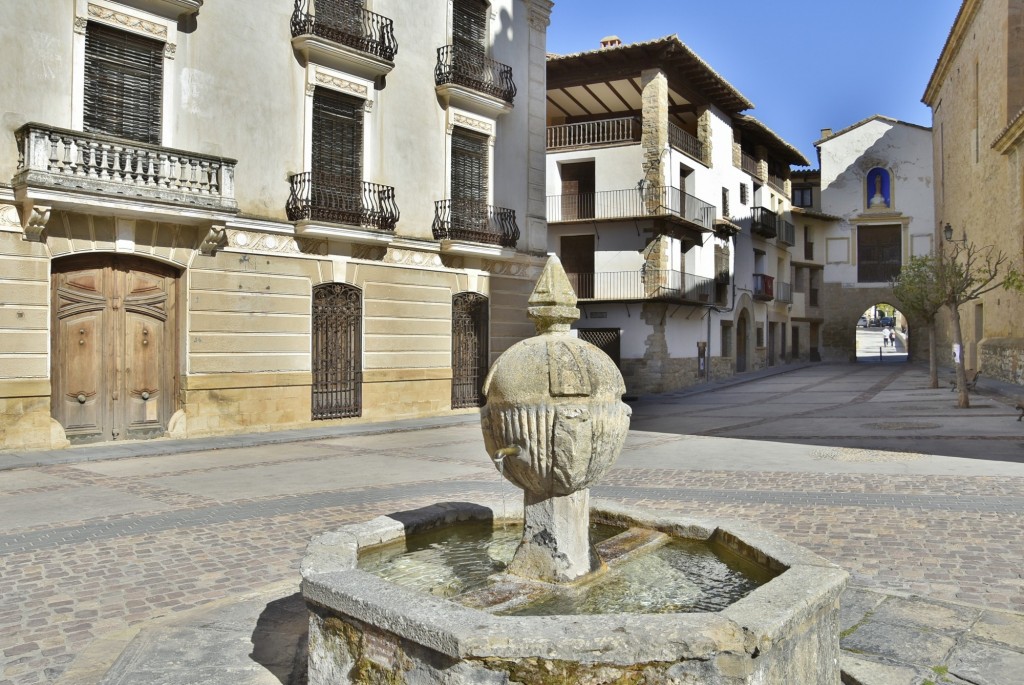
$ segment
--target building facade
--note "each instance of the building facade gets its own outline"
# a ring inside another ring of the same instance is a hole
[[[788,220],[791,164],[808,164],[801,154],[760,122],[742,112],[754,106],[675,36],[668,37],[624,46],[615,36],[603,39],[601,49],[548,58],[547,201],[550,252],[558,254],[576,289],[582,316],[576,327],[580,336],[604,348],[620,366],[630,393],[659,392],[790,360],[795,350],[789,314],[793,300],[789,249],[794,243],[793,224]],[[809,341],[803,342],[803,354],[809,354]]]
[[[996,246],[1019,268],[1024,264],[1024,0],[964,0],[925,91],[922,101],[932,109],[934,158],[935,245],[940,248],[944,226],[949,223],[955,240],[965,240],[977,247]],[[999,288],[960,308],[965,366],[983,371],[984,375],[1024,385],[1024,295]],[[940,328],[940,353],[951,362],[952,337],[947,318]]]
[[[75,442],[212,434],[300,426],[310,422],[410,417],[468,410],[479,405],[482,374],[496,354],[533,332],[522,313],[547,245],[544,211],[545,38],[550,0],[428,0],[411,9],[404,0],[329,0],[259,3],[236,0],[47,0],[5,4],[1,12],[5,71],[0,94],[5,109],[0,140],[0,412],[0,448],[53,447]]]
[[[910,257],[931,254],[934,248],[934,217],[932,181],[932,131],[928,128],[876,115],[835,132],[825,128],[817,145],[821,172],[803,176],[797,186],[802,203],[805,197],[813,202],[796,224],[818,233],[824,261],[822,276],[822,359],[832,361],[856,360],[854,331],[859,317],[870,307],[883,302],[900,308],[893,296],[890,283]],[[911,341],[925,341],[924,337],[910,335]]]

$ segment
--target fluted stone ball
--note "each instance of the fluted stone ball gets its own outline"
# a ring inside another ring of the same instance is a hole
[[[482,431],[486,448],[499,471],[515,485],[539,497],[563,496],[593,485],[603,476],[619,456],[628,431],[631,408],[621,400],[625,387],[621,374],[611,359],[597,347],[571,335],[563,333],[542,335],[519,342],[502,354],[492,367],[484,383],[486,403],[481,412]]]

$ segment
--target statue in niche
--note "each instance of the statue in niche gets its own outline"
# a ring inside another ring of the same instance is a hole
[[[888,174],[885,170],[876,168],[871,171],[868,176],[869,189],[873,184],[873,194],[870,196],[868,205],[869,209],[885,209],[890,207],[889,196],[889,191]]]

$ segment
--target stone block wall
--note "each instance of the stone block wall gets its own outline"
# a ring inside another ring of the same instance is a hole
[[[980,367],[985,375],[1012,383],[1024,385],[1024,338],[990,338],[981,340],[979,347],[979,355]]]

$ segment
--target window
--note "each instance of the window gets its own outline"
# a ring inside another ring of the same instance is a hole
[[[749,186],[745,183],[740,183],[740,203],[745,206],[749,204]]]
[[[758,325],[756,329],[756,341],[755,346],[758,348],[763,348],[765,345],[765,332],[763,326]]]
[[[729,204],[729,190],[723,186],[722,191],[722,207],[723,217],[727,218],[731,216]]]
[[[456,126],[452,134],[452,161],[451,198],[465,203],[487,204],[488,176],[487,139]]]
[[[161,144],[161,107],[163,88],[163,42],[91,22],[86,27],[83,129],[87,132],[102,133],[145,143]]]
[[[857,250],[858,282],[865,283],[887,282],[899,273],[901,266],[901,225],[885,225],[883,226],[858,226],[857,231]]]
[[[453,43],[455,47],[457,57],[484,56],[486,49],[486,28],[487,6],[480,0],[455,0],[453,7]]]
[[[312,134],[312,179],[313,207],[318,209],[319,219],[359,225],[361,219],[363,124],[363,101],[331,89],[318,87],[314,92]]]
[[[794,186],[792,193],[792,202],[794,206],[809,208],[813,206],[813,194],[811,186]]]

